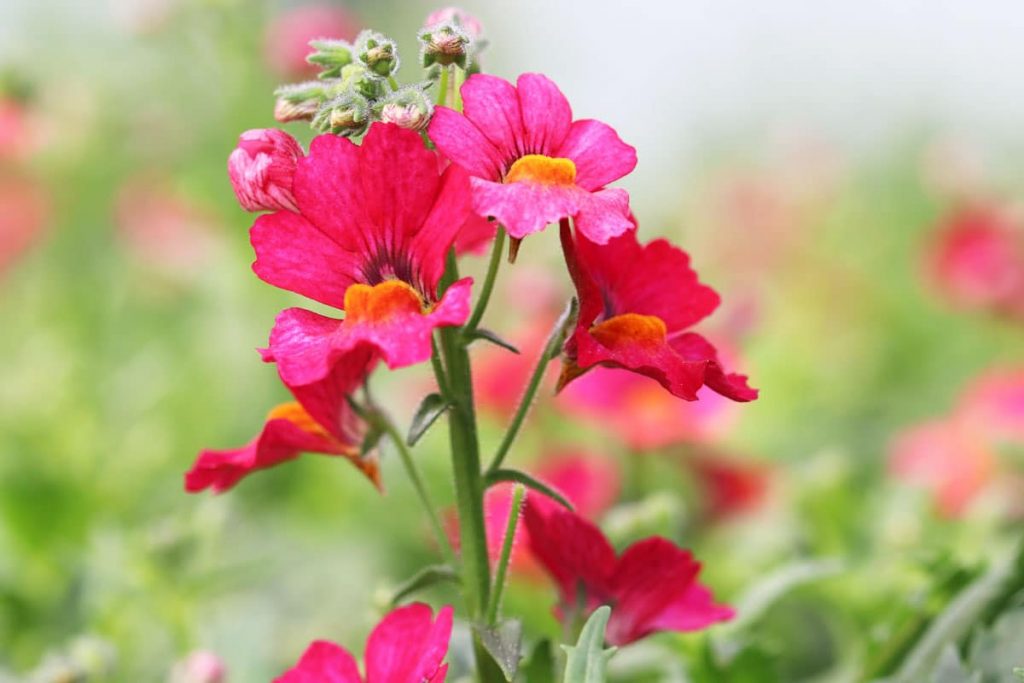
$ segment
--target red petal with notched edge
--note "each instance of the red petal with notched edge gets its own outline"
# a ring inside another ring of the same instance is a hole
[[[368,640],[366,650],[366,663],[367,683],[443,683],[448,667],[441,663],[447,654],[453,621],[453,609],[449,606],[442,607],[434,621],[432,609],[424,603],[414,603],[395,610],[388,614],[373,631]]]
[[[274,683],[362,683],[355,660],[351,654],[336,644],[326,641],[314,641],[309,646],[295,667],[275,679]]]

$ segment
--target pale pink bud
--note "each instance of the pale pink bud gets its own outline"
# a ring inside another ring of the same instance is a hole
[[[195,651],[174,666],[170,676],[170,683],[221,683],[225,682],[226,669],[219,657],[214,653],[207,651]]]
[[[292,190],[297,160],[303,156],[302,148],[292,136],[278,129],[257,129],[247,131],[240,136],[239,143],[228,159],[229,176],[239,202],[244,209],[251,212],[282,210],[298,210]]]
[[[468,36],[475,40],[479,40],[483,35],[483,26],[477,18],[461,9],[454,7],[446,7],[435,11],[428,15],[424,23],[424,28],[431,28],[444,23],[453,23],[465,31]]]

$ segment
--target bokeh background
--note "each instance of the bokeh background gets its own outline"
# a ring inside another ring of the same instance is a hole
[[[462,2],[486,27],[485,71],[507,77],[540,70],[558,82],[579,116],[604,119],[639,150],[640,167],[620,184],[630,191],[642,236],[668,236],[688,250],[702,278],[723,293],[723,307],[702,327],[762,392],[758,402],[740,406],[708,400],[682,409],[643,386],[622,389],[639,413],[572,395],[542,399],[511,459],[529,469],[574,451],[610,464],[616,505],[595,512],[618,543],[658,532],[696,549],[708,583],[746,616],[715,636],[658,636],[616,657],[617,680],[864,680],[892,673],[903,652],[958,591],[1011,548],[1022,511],[1021,445],[1024,440],[1024,175],[1023,4],[1012,2],[644,2]],[[198,650],[216,652],[234,681],[267,681],[294,661],[310,639],[326,637],[358,648],[395,587],[436,554],[407,480],[385,445],[383,498],[342,462],[312,456],[252,477],[224,496],[184,494],[181,477],[201,448],[239,446],[286,393],[257,355],[277,312],[299,299],[260,283],[249,269],[248,216],[235,203],[224,165],[242,130],[272,126],[273,87],[299,78],[303,39],[323,33],[349,38],[369,26],[399,40],[404,61],[400,82],[419,80],[415,35],[432,3],[233,0],[2,1],[0,9],[0,680],[58,681],[70,671],[104,681],[194,680],[173,665]],[[553,230],[525,243],[516,266],[507,269],[485,324],[530,352],[570,291]],[[477,353],[486,450],[492,448],[529,368],[490,348]],[[988,680],[1003,682],[1020,651],[1021,611],[1006,610],[989,641],[960,654]],[[551,586],[527,567],[515,575],[506,611],[524,614],[530,634],[558,636]],[[375,395],[403,421],[431,386],[420,368],[377,377]],[[417,450],[436,499],[451,504],[443,429],[435,429]],[[742,651],[752,677],[702,678],[702,651]],[[288,130],[307,142],[311,133],[295,124]]]

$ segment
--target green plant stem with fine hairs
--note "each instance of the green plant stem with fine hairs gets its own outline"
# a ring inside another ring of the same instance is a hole
[[[513,497],[509,512],[509,516],[500,557],[497,567],[487,618],[487,623],[493,627],[496,621],[506,581],[506,576],[513,546],[521,509],[525,492],[525,487],[521,485],[515,485],[513,492]]]
[[[469,320],[464,327],[466,337],[477,329],[489,302],[493,290],[500,264],[505,238],[505,229],[499,224],[495,237],[485,278],[476,304]]]

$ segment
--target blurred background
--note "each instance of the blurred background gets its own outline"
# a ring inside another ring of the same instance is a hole
[[[708,583],[744,616],[714,636],[657,636],[616,656],[617,680],[866,680],[891,674],[907,648],[960,590],[1012,547],[1024,507],[1024,212],[1024,93],[1018,80],[1024,59],[1024,5],[1013,2],[723,2],[481,1],[461,3],[485,26],[484,71],[509,78],[540,70],[561,86],[578,117],[605,120],[639,151],[639,167],[619,184],[630,191],[643,240],[664,234],[689,251],[702,278],[722,293],[724,305],[700,327],[762,391],[758,402],[738,406],[712,397],[682,406],[647,382],[595,375],[579,389],[542,399],[511,459],[555,479],[583,459],[604,467],[597,493],[591,513],[618,544],[658,532],[696,550]],[[242,130],[273,126],[273,87],[304,78],[305,42],[322,34],[349,39],[371,27],[398,40],[404,60],[400,82],[420,80],[416,35],[432,3],[238,0],[1,1],[0,15],[0,680],[201,681],[195,652],[215,653],[233,681],[267,681],[292,663],[312,638],[330,638],[357,650],[395,587],[436,554],[409,485],[385,445],[383,498],[343,463],[314,455],[252,477],[226,495],[186,495],[181,480],[200,448],[242,445],[287,394],[257,355],[277,312],[300,299],[263,284],[249,271],[248,216],[237,206],[224,165]],[[475,354],[486,451],[495,446],[547,328],[570,293],[554,230],[526,242],[515,267],[505,269],[485,324],[521,346],[524,360],[488,347]],[[1024,616],[1010,604],[958,657],[987,681],[1003,681],[1021,650]],[[558,636],[552,588],[534,568],[516,571],[506,612],[524,614],[531,637]],[[431,386],[422,367],[376,377],[377,396],[403,421]],[[452,504],[443,429],[436,429],[416,451],[437,500]],[[734,673],[702,679],[704,650],[733,653]],[[306,143],[312,135],[301,123],[287,129]]]

